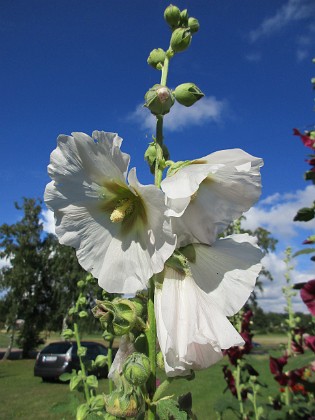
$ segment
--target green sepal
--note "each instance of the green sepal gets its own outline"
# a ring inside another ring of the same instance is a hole
[[[82,296],[77,300],[79,301],[77,301],[79,305],[85,305],[86,303],[86,297]]]
[[[87,351],[87,347],[81,346],[80,346],[77,351],[77,353],[79,357],[83,357],[85,356]]]
[[[98,381],[95,375],[89,375],[88,377],[87,375],[86,381],[87,385],[91,388],[95,389],[98,388]]]
[[[187,160],[185,161],[179,161],[172,164],[169,168],[167,172],[167,176],[171,176],[173,175],[181,169],[192,164],[193,161]]]
[[[149,56],[147,60],[147,63],[157,70],[162,70],[164,61],[166,57],[166,53],[163,49],[159,48],[151,51]]]
[[[196,18],[192,17],[189,17],[188,22],[188,26],[192,34],[196,33],[199,29],[200,27],[199,22]]]
[[[83,280],[79,280],[77,283],[78,288],[83,288],[85,285],[85,281]]]
[[[188,107],[190,107],[204,96],[203,92],[193,83],[189,82],[190,83],[184,83],[180,85],[177,86],[174,92],[175,99],[182,105]]]
[[[189,10],[185,9],[180,12],[180,21],[181,25],[182,25],[186,27],[188,24],[189,18],[188,11]]]
[[[78,315],[79,315],[80,318],[84,318],[89,316],[88,315],[87,311],[80,311]]]
[[[93,411],[100,410],[104,409],[105,404],[103,395],[97,395],[95,396],[90,398],[90,409]]]
[[[190,276],[191,274],[190,266],[189,265],[188,260],[179,250],[175,250],[175,251],[171,257],[166,261],[165,265],[168,267],[173,269],[179,273],[185,276]]]
[[[108,357],[103,355],[98,355],[93,363],[93,366],[98,367],[105,367],[107,365],[108,361]]]
[[[68,314],[71,315],[72,315],[78,312],[76,308],[77,307],[73,307],[69,309]]]
[[[61,334],[61,336],[65,338],[66,339],[71,339],[74,335],[74,331],[70,329],[68,329],[64,330]]]
[[[89,414],[89,407],[87,403],[84,403],[79,406],[78,406],[76,414],[76,420],[82,420],[86,419],[88,414]]]

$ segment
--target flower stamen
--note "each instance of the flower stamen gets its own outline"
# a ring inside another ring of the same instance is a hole
[[[128,199],[122,199],[118,204],[111,214],[110,217],[111,222],[116,223],[122,222],[128,214],[129,214],[133,211],[134,207],[132,200]]]

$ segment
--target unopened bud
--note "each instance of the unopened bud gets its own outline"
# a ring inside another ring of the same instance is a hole
[[[185,9],[180,12],[180,21],[181,25],[186,26],[188,25],[188,21],[189,17],[187,9]]]
[[[180,104],[185,106],[187,107],[191,106],[200,99],[204,96],[204,95],[200,89],[193,83],[185,83],[176,87],[174,94],[176,99]]]
[[[136,417],[140,410],[143,404],[143,398],[141,393],[135,390],[131,390],[130,392],[126,393],[122,390],[117,389],[110,394],[105,396],[105,400],[106,412],[114,416],[121,418],[125,418]]]
[[[123,369],[123,374],[125,378],[131,385],[136,386],[140,386],[144,384],[148,379],[151,373],[150,362],[148,357],[141,353],[134,352],[127,358],[124,364]]]
[[[173,33],[171,38],[170,45],[172,49],[175,53],[181,52],[187,49],[189,46],[191,42],[191,38],[192,38],[190,30],[186,28],[177,28],[179,29],[175,29]]]
[[[164,18],[168,25],[172,27],[177,27],[180,21],[180,9],[177,7],[171,4],[165,9],[164,14]]]
[[[160,48],[152,50],[146,62],[154,68],[160,70],[162,69],[166,54],[164,50]]]
[[[197,32],[198,31],[200,27],[199,22],[196,18],[190,17],[188,20],[188,26],[192,34]]]
[[[156,84],[145,94],[145,106],[150,110],[153,115],[164,115],[168,113],[173,105],[175,100],[173,93],[167,87]]]

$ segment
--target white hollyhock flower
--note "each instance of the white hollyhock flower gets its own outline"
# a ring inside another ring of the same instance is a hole
[[[189,162],[162,181],[161,186],[167,197],[167,203],[170,208],[169,215],[176,216],[172,220],[173,231],[178,237],[178,246],[184,246],[193,242],[211,244],[216,240],[218,234],[222,232],[231,222],[239,217],[257,201],[261,193],[261,187],[260,168],[263,164],[262,159],[254,157],[240,149],[231,149],[216,152],[200,159]]]
[[[165,215],[166,209],[163,192],[153,185],[144,186],[138,182],[135,169],[129,171],[127,184],[126,179],[130,156],[121,152],[120,147],[122,140],[117,134],[94,131],[91,137],[83,133],[72,133],[72,136],[58,136],[58,147],[52,152],[48,172],[53,181],[48,184],[45,191],[45,203],[54,212],[56,223],[56,232],[60,243],[74,247],[79,261],[83,268],[98,278],[100,286],[109,292],[132,293],[144,288],[152,275],[163,270],[164,264],[175,248],[176,236],[172,234],[169,219]]]
[[[121,373],[122,373],[122,370],[124,363],[129,355],[135,352],[135,348],[128,335],[123,335],[120,341],[119,348],[116,354],[108,374],[108,378],[112,379],[115,383],[116,386],[119,386],[120,382],[119,378]]]
[[[212,246],[197,244],[188,247],[190,256],[183,248],[182,252],[190,258],[184,262],[184,270],[170,259],[165,270],[165,277],[162,287],[157,285],[155,295],[155,308],[158,339],[164,358],[166,372],[168,376],[183,376],[188,375],[191,369],[195,370],[204,369],[217,362],[222,356],[221,349],[227,349],[231,347],[244,344],[243,339],[228,320],[226,316],[231,316],[240,310],[247,300],[255,285],[256,279],[262,267],[260,261],[263,255],[255,243],[255,238],[251,237],[246,234],[240,234],[217,240]]]

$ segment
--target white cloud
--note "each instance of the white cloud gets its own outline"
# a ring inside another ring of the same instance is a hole
[[[43,224],[43,228],[45,232],[55,234],[55,230],[54,213],[50,210],[42,210],[40,222]]]
[[[295,21],[299,21],[310,18],[314,14],[315,10],[315,5],[313,0],[289,0],[279,9],[278,9],[274,15],[267,18],[262,21],[258,28],[250,32],[249,36],[251,42],[255,42],[259,39],[272,35],[277,32],[278,32],[291,23]]]
[[[262,262],[266,269],[270,271],[273,277],[273,281],[266,279],[263,282],[264,291],[258,293],[258,302],[259,304],[265,312],[271,311],[272,312],[283,312],[286,305],[285,298],[282,289],[287,284],[285,279],[286,265],[283,260],[284,258],[284,253],[270,253],[263,258]],[[310,269],[301,269],[294,267],[290,274],[291,284],[294,284],[307,281],[314,278],[314,272]],[[309,313],[308,310],[300,297],[299,291],[296,291],[296,296],[292,297],[293,309],[300,312]]]
[[[300,231],[300,229],[310,231],[315,230],[315,219],[306,223],[304,222],[294,222],[293,219],[299,209],[303,207],[309,207],[315,199],[315,186],[309,185],[303,190],[298,190],[293,193],[289,193],[281,194],[277,193],[270,196],[263,200],[245,214],[246,219],[243,223],[243,226],[248,229],[253,230],[258,227],[261,226],[272,232],[273,236],[279,239],[287,240],[298,235]]]
[[[210,122],[219,122],[227,106],[226,101],[217,99],[212,96],[203,98],[192,106],[188,108],[181,105],[179,105],[176,101],[169,114],[165,115],[164,119],[165,121],[165,130],[174,131],[180,131],[188,126],[195,125],[201,125]],[[141,105],[138,105],[135,111],[127,117],[128,119],[137,123],[141,126],[142,129],[147,130],[154,131],[156,122],[155,117],[145,108]]]

